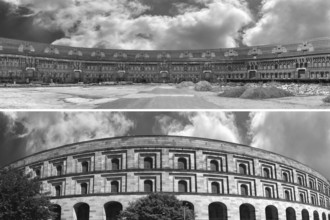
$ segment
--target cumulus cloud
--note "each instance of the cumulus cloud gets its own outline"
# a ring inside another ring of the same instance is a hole
[[[249,131],[251,138],[251,145],[255,147],[275,152],[290,157],[308,165],[325,174],[330,177],[330,173],[328,168],[330,165],[330,114],[325,112],[255,112],[250,114]]]
[[[4,112],[8,119],[7,128],[7,133],[16,134],[18,138],[26,138],[26,153],[29,154],[66,144],[93,139],[125,135],[135,126],[133,121],[129,120],[123,113],[95,112],[45,112],[41,113],[25,112]],[[22,127],[21,132],[17,134],[17,127],[18,125]]]
[[[239,143],[241,139],[235,120],[235,116],[231,113],[221,112],[199,112],[197,113],[182,113],[182,116],[187,120],[179,120],[171,117],[167,115],[163,115],[157,116],[157,127],[163,134],[170,135],[187,136],[200,137],[205,138],[218,139],[226,141]]]
[[[302,41],[314,38],[325,37],[330,35],[330,1],[318,0],[272,0],[263,0],[260,12],[261,17],[256,23],[254,27],[247,29],[244,38],[244,42],[248,45],[268,44],[277,43],[285,43]]]
[[[16,4],[25,6],[33,10],[36,15],[35,24],[43,26],[52,29],[61,29],[66,36],[52,43],[57,44],[75,46],[129,49],[180,49],[233,47],[237,45],[237,41],[240,37],[238,32],[244,27],[252,21],[252,16],[245,1],[241,0],[190,0],[196,4],[184,4],[179,1],[173,2],[173,7],[175,7],[179,13],[175,15],[154,15],[146,13],[153,8],[145,3],[141,0],[100,0],[96,1],[88,0],[15,0]]]

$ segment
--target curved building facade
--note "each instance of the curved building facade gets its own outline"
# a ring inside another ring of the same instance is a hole
[[[34,176],[38,176],[42,182],[44,192],[51,192],[51,202],[57,204],[55,210],[61,215],[58,219],[67,220],[72,219],[77,220],[115,220],[119,212],[127,207],[129,203],[152,192],[158,192],[175,194],[179,199],[184,201],[185,207],[195,211],[197,220],[273,220],[277,219],[298,220],[330,220],[330,188],[329,181],[316,171],[307,166],[289,158],[270,152],[242,145],[215,140],[198,138],[173,136],[132,136],[95,140],[72,144],[41,152],[22,159],[11,164],[12,167],[23,169]]]
[[[278,45],[271,45],[225,49],[185,50],[156,50],[152,51],[140,50],[121,50],[90,48],[77,48],[0,38],[0,83],[28,83],[32,82],[45,83],[76,83],[80,82],[89,83],[114,82],[122,81],[133,82],[168,82],[177,83],[183,81],[195,81],[206,80],[211,82],[232,81],[328,81],[330,77],[330,38],[317,39],[294,44]]]

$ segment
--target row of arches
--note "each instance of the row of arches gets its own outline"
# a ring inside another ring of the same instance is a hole
[[[227,207],[224,203],[218,202],[214,202],[209,204],[208,209],[208,220],[228,220],[228,212]],[[104,207],[104,214],[106,220],[119,220],[118,216],[123,209],[122,203],[117,202],[113,201],[105,204]],[[74,220],[90,220],[90,206],[86,203],[78,203],[74,205]],[[245,203],[239,206],[239,220],[256,220],[256,214],[255,207],[249,203]],[[330,214],[328,214],[328,219],[323,211],[321,217],[317,211],[314,211],[311,218],[308,210],[304,209],[301,212],[302,220],[330,220]],[[265,209],[266,220],[279,220],[278,209],[273,205],[268,205]],[[285,220],[297,220],[296,211],[292,207],[288,207],[285,211]],[[53,205],[52,211],[56,213],[56,215],[53,220],[61,220],[61,206],[57,205]],[[194,205],[187,201],[183,201],[184,207],[194,211]]]

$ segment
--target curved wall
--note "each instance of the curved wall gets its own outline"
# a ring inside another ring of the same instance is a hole
[[[117,81],[142,82],[178,82],[186,80],[194,81],[207,80],[212,82],[229,81],[268,81],[272,80],[285,81],[291,81],[295,80],[310,81],[316,80],[326,81],[330,79],[330,38],[317,39],[295,44],[279,45],[269,45],[239,48],[223,49],[150,51],[98,49],[94,48],[77,48],[0,38],[0,82],[19,83],[37,82],[42,83],[75,83],[79,82],[94,83]]]
[[[197,215],[197,220],[237,219],[309,219],[302,215],[302,211],[306,212],[310,219],[317,219],[314,213],[319,215],[319,219],[330,219],[330,185],[326,178],[309,167],[289,158],[270,152],[237,144],[214,140],[188,137],[168,136],[132,136],[95,140],[67,145],[35,154],[15,162],[9,166],[23,169],[35,176],[39,176],[45,192],[51,192],[53,202],[59,205],[61,212],[61,219],[116,219],[116,213],[128,206],[129,202],[133,201],[151,192],[173,193],[180,199],[186,201],[187,208],[193,208]]]

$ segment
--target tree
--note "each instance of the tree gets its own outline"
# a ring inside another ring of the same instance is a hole
[[[20,171],[11,169],[4,169],[0,171],[0,219],[5,220],[46,220],[55,216],[50,210],[52,205],[46,195],[41,193],[41,182],[36,178],[31,178],[27,175]]]
[[[137,200],[134,202],[130,203],[128,207],[120,214],[119,219],[134,220],[194,220],[195,215],[193,210],[191,210],[181,201],[180,201],[173,195],[157,193],[152,193],[147,196]]]

